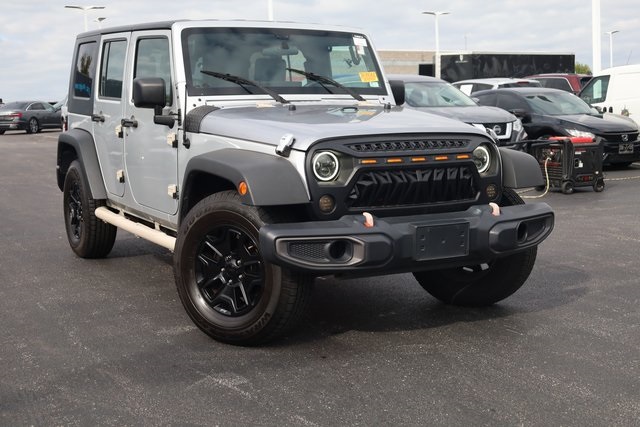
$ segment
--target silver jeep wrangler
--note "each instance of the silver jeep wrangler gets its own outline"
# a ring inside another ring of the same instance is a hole
[[[316,276],[352,277],[411,272],[423,288],[444,303],[472,306],[490,305],[509,296],[525,283],[535,262],[538,245],[550,234],[554,223],[553,211],[545,203],[525,204],[513,189],[544,184],[536,159],[524,153],[497,147],[487,133],[459,122],[403,108],[402,83],[386,81],[370,39],[356,29],[268,22],[174,21],[97,30],[77,36],[68,96],[68,131],[60,134],[57,155],[57,182],[63,194],[66,229],[71,249],[82,258],[107,257],[119,228],[173,250],[175,279],[181,302],[197,326],[216,340],[241,345],[260,344],[281,335],[300,317]]]

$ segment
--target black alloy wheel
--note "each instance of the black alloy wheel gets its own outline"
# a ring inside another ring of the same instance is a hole
[[[264,269],[258,246],[253,237],[238,227],[219,226],[211,230],[208,234],[204,236],[196,255],[196,263],[195,267],[196,283],[202,296],[201,302],[224,316],[235,317],[248,313],[259,301],[264,289]]]

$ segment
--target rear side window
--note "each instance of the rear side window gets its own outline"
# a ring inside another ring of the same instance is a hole
[[[566,91],[571,92],[573,91],[567,79],[561,78],[539,78],[535,80],[538,80],[543,87],[552,88],[558,89]]]
[[[84,98],[91,98],[95,69],[94,62],[96,58],[97,42],[91,42],[79,45],[74,74],[73,92],[75,97]]]
[[[127,44],[126,40],[118,40],[114,41],[108,41],[104,43],[101,65],[100,76],[99,95],[102,97],[115,98],[120,99],[122,94],[122,87],[125,61]]]
[[[166,90],[166,95],[167,105],[172,105],[172,90],[169,43],[167,38],[144,38],[139,40],[137,44],[135,65],[134,78],[157,77],[164,79]]]
[[[479,104],[481,105],[488,106],[496,106],[497,102],[497,97],[496,93],[487,93],[489,94],[475,95],[474,93],[473,97],[477,99]]]
[[[506,93],[499,93],[498,96],[498,102],[497,106],[508,111],[519,110],[523,110],[527,111],[529,110],[527,102],[520,98],[514,95]]]
[[[474,83],[473,86],[472,93],[475,92],[483,90],[488,90],[493,88],[493,86],[489,84],[479,83]]]

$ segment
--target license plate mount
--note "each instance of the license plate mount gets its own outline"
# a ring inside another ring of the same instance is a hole
[[[415,225],[415,235],[414,258],[417,260],[434,260],[438,259],[462,257],[469,254],[469,222],[459,222],[459,223],[440,225]]]

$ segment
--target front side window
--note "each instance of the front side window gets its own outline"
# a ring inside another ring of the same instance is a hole
[[[182,40],[188,89],[191,95],[239,95],[251,93],[260,94],[259,90],[249,85],[244,86],[209,75],[201,71],[226,74],[254,81],[279,93],[322,94],[332,93],[343,94],[344,90],[325,83],[320,83],[290,69],[311,73],[332,79],[362,95],[366,94],[385,95],[386,91],[379,68],[367,39],[362,35],[350,33],[306,30],[255,28],[192,28],[183,31]]]
[[[589,104],[596,103],[605,102],[606,100],[607,93],[610,77],[609,75],[593,77],[580,93],[580,97]]]
[[[91,98],[92,94],[93,81],[95,72],[95,62],[97,42],[91,42],[79,45],[78,50],[75,67],[73,88],[74,96],[81,98]]]
[[[163,37],[161,38],[140,38],[137,43],[134,73],[134,78],[158,77],[163,79],[165,83],[167,106],[172,105],[172,86],[170,56],[169,40]]]
[[[114,41],[108,41],[104,43],[101,65],[100,76],[99,95],[104,97],[121,99],[122,91],[122,86],[124,71],[127,42],[126,40],[118,40]]]

